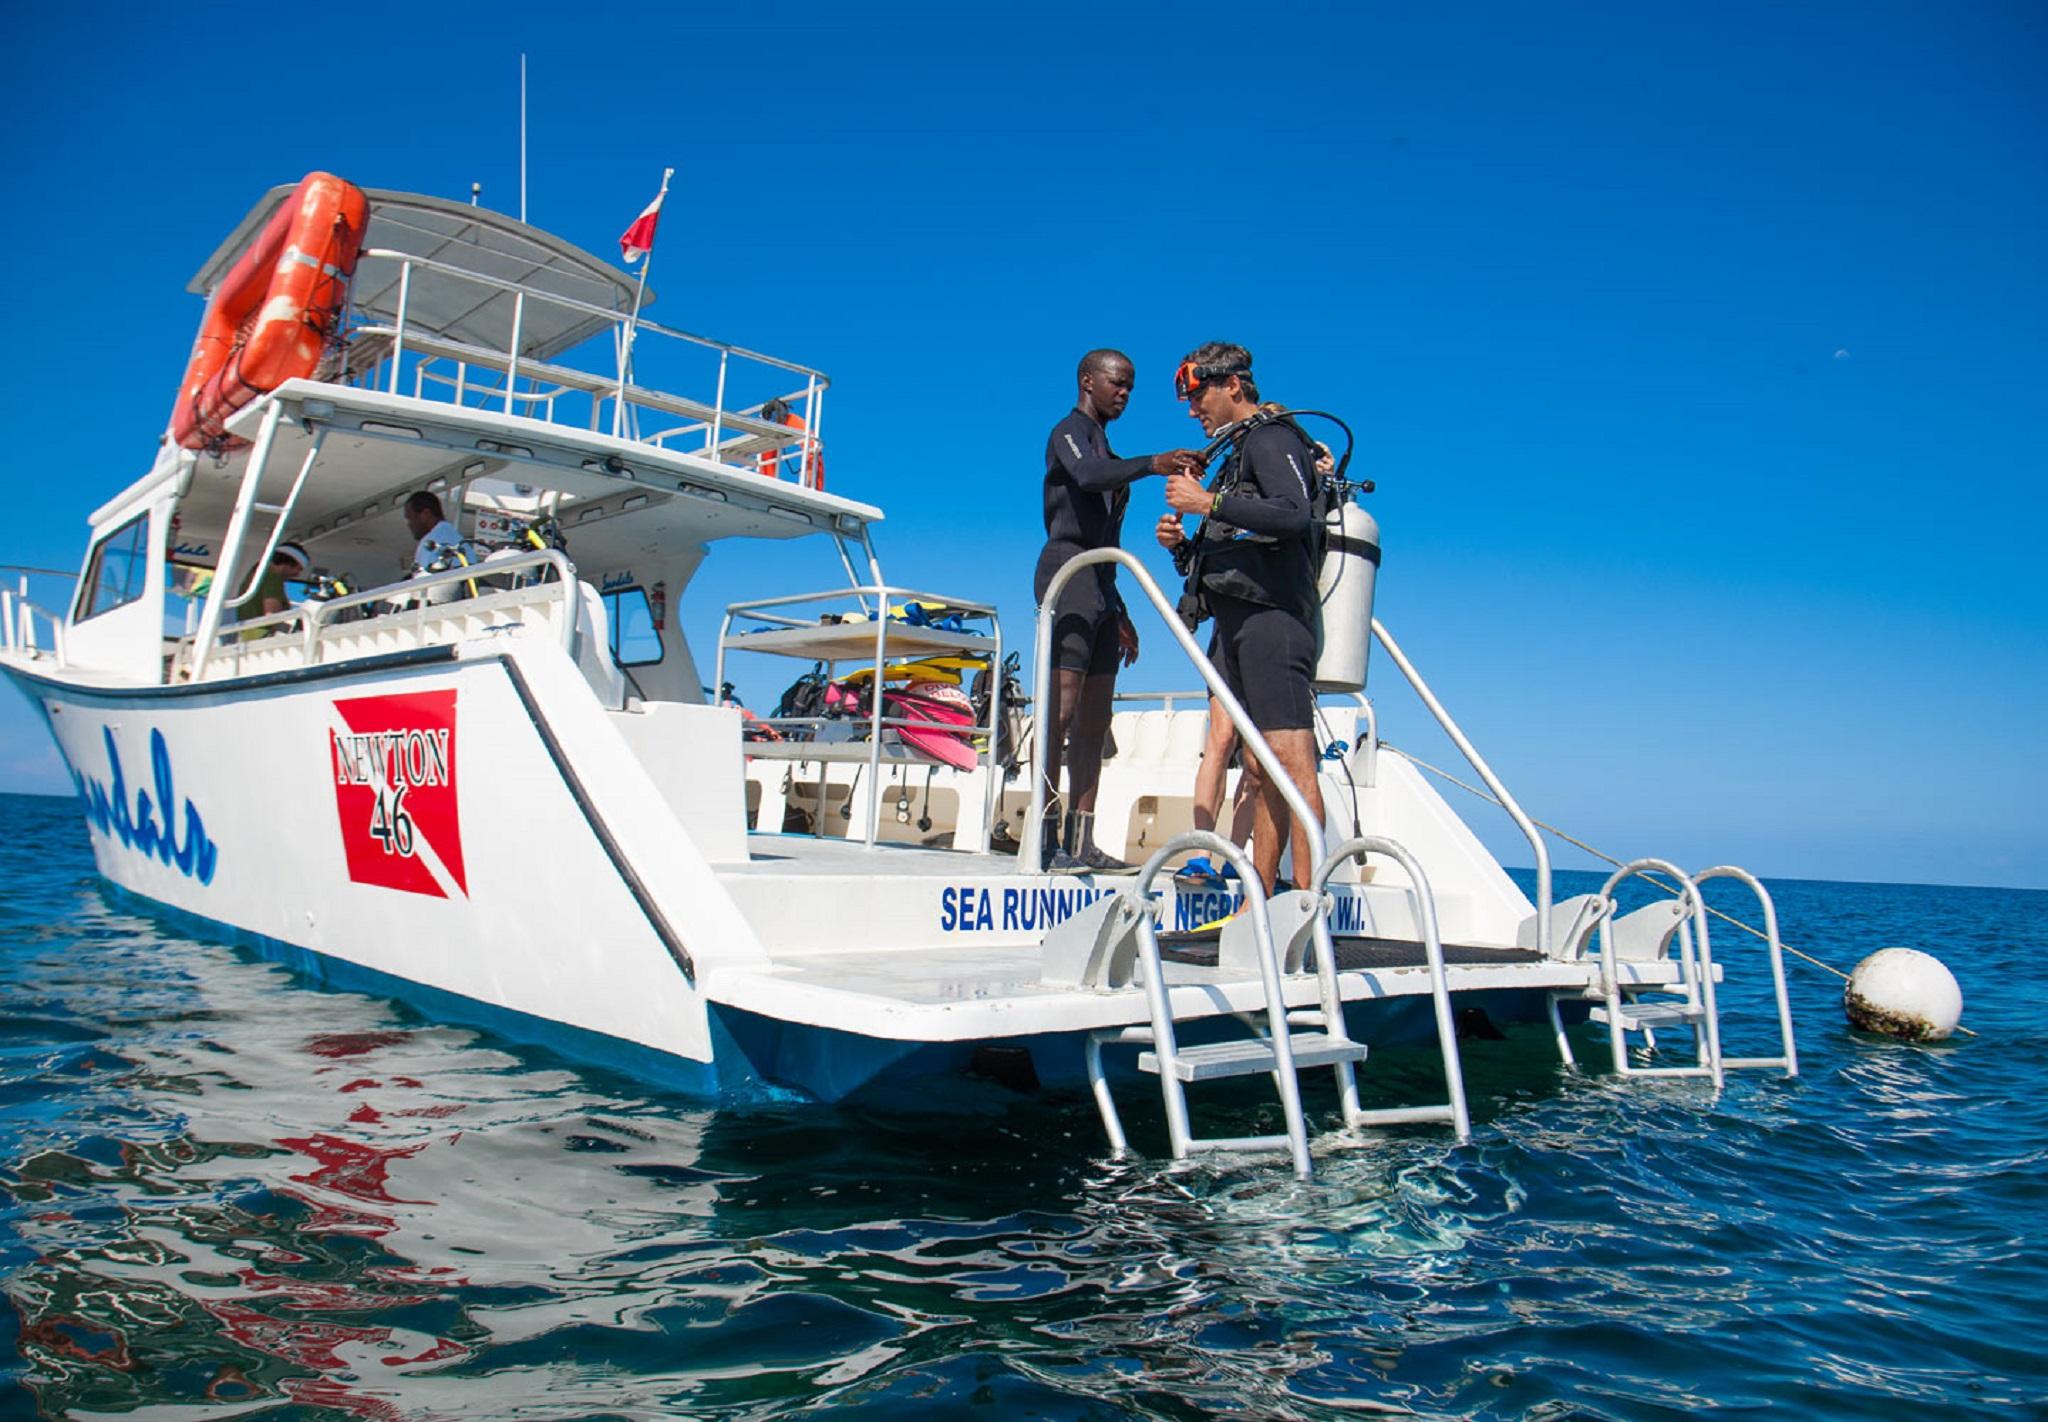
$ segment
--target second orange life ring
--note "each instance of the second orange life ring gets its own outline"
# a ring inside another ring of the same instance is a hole
[[[331,174],[316,171],[304,178],[218,285],[209,302],[179,392],[171,427],[179,445],[197,450],[222,442],[228,417],[290,378],[312,376],[342,311],[367,222],[368,199],[361,189]]]

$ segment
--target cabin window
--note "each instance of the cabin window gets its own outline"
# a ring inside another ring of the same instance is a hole
[[[148,531],[149,515],[145,512],[117,528],[94,546],[75,612],[76,620],[83,621],[137,601],[145,590],[149,558]]]
[[[654,623],[652,610],[645,591],[637,585],[605,592],[610,629],[611,651],[614,662],[623,667],[647,665],[659,662],[663,655],[660,634]]]

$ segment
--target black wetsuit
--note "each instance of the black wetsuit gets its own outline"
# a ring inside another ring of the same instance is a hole
[[[1035,568],[1034,597],[1042,605],[1048,585],[1061,566],[1078,553],[1118,545],[1131,482],[1150,471],[1150,457],[1119,459],[1110,448],[1102,425],[1077,407],[1053,428],[1046,447],[1043,506],[1046,541]],[[1125,613],[1111,566],[1101,565],[1075,575],[1060,594],[1054,632],[1054,666],[1094,674],[1114,672],[1118,660],[1117,625]]]
[[[1230,687],[1260,731],[1308,729],[1313,725],[1313,674],[1318,650],[1320,613],[1312,551],[1314,454],[1302,436],[1288,424],[1273,421],[1255,428],[1228,457],[1211,487],[1226,490],[1199,534],[1203,596],[1217,625],[1212,654]]]

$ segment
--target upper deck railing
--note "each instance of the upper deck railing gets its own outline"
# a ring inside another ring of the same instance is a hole
[[[61,613],[49,610],[51,606],[68,606],[77,574],[27,565],[0,565],[0,652],[36,659],[48,656],[60,667],[65,664],[64,640],[65,620]],[[34,600],[39,591],[48,601],[47,605]]]
[[[394,262],[399,272],[396,312],[389,319],[351,311],[339,379],[404,393],[564,424],[693,453],[714,461],[790,475],[807,488],[822,486],[821,413],[829,378],[818,370],[621,311],[443,261],[390,249],[366,248],[361,256]],[[528,313],[539,306],[556,320],[570,314],[612,335],[609,369],[590,369],[534,357]],[[462,322],[431,321],[418,314],[419,294],[431,287],[445,301],[451,289],[476,293],[475,307],[511,295],[510,336],[503,345],[485,345],[456,333]],[[709,400],[636,383],[635,367],[642,336],[680,347],[716,368],[704,371]],[[787,420],[763,412],[778,403],[789,411]]]

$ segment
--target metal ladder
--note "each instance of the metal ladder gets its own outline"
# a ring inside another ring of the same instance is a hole
[[[1449,1092],[1447,1105],[1365,1110],[1359,1103],[1354,1066],[1367,1057],[1368,1047],[1347,1036],[1333,950],[1316,949],[1317,1008],[1289,1011],[1285,998],[1281,955],[1275,947],[1270,906],[1250,860],[1237,846],[1212,833],[1197,831],[1176,836],[1149,857],[1129,891],[1123,918],[1135,935],[1138,967],[1147,997],[1151,1024],[1089,1033],[1084,1046],[1087,1074],[1113,1150],[1121,1156],[1129,1147],[1104,1070],[1102,1052],[1107,1045],[1139,1046],[1138,1070],[1159,1075],[1173,1157],[1181,1160],[1198,1151],[1289,1149],[1298,1178],[1314,1174],[1297,1073],[1305,1067],[1334,1069],[1347,1128],[1425,1121],[1450,1121],[1462,1143],[1470,1131],[1432,894],[1419,866],[1403,847],[1381,837],[1347,840],[1319,866],[1311,889],[1286,896],[1298,930],[1289,935],[1289,970],[1302,971],[1311,927],[1318,944],[1328,944],[1326,886],[1330,875],[1347,860],[1372,852],[1388,854],[1408,870],[1415,884]],[[1158,946],[1152,883],[1165,862],[1190,849],[1221,856],[1239,869],[1264,996],[1265,1031],[1246,1038],[1181,1047]],[[1190,1084],[1260,1074],[1273,1076],[1286,1120],[1285,1133],[1238,1137],[1196,1137],[1190,1125],[1185,1088]]]
[[[1724,1070],[1719,1047],[1711,947],[1702,895],[1691,878],[1667,861],[1643,857],[1620,867],[1604,884],[1599,897],[1612,903],[1617,887],[1629,878],[1654,872],[1667,875],[1679,885],[1676,962],[1680,973],[1676,984],[1624,984],[1616,965],[1614,913],[1604,914],[1598,926],[1601,960],[1601,1002],[1592,1009],[1591,1020],[1608,1026],[1613,1066],[1616,1075],[1648,1077],[1709,1077],[1718,1091],[1723,1083]],[[1694,1038],[1694,1064],[1687,1066],[1638,1067],[1628,1061],[1627,1033],[1639,1030],[1653,1049],[1657,1027],[1685,1028]]]
[[[1618,868],[1594,898],[1601,957],[1601,982],[1587,995],[1599,998],[1589,1018],[1608,1027],[1614,1071],[1622,1076],[1665,1077],[1706,1076],[1720,1089],[1728,1070],[1781,1068],[1789,1077],[1798,1075],[1796,1046],[1774,904],[1767,890],[1754,876],[1734,865],[1719,865],[1689,876],[1667,861],[1645,857]],[[1781,1041],[1780,1054],[1761,1057],[1727,1057],[1722,1050],[1714,968],[1701,882],[1729,877],[1749,886],[1762,907]],[[1616,933],[1643,915],[1675,914],[1678,922],[1666,932],[1676,940],[1677,984],[1631,984],[1622,982],[1617,968]],[[1645,1048],[1654,1050],[1658,1026],[1689,1029],[1694,1039],[1694,1065],[1678,1067],[1634,1066],[1628,1060],[1627,1033],[1641,1032]],[[1676,903],[1660,900],[1630,915],[1617,917],[1614,892],[1626,878],[1665,874],[1678,884]],[[1552,1019],[1564,1064],[1577,1068],[1557,1014],[1557,1001],[1568,994],[1549,994]]]
[[[1773,980],[1781,1049],[1779,1055],[1762,1057],[1722,1057],[1723,1070],[1752,1069],[1781,1069],[1789,1077],[1799,1076],[1795,1038],[1774,904],[1771,897],[1760,881],[1743,869],[1732,865],[1719,865],[1699,872],[1692,876],[1695,885],[1717,878],[1730,878],[1749,886],[1762,908],[1766,940]]]

